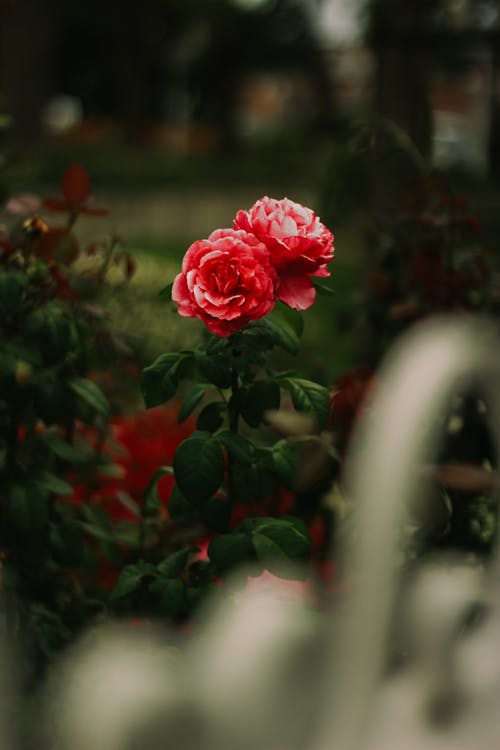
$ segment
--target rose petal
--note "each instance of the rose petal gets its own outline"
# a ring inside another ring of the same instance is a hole
[[[316,291],[310,280],[307,276],[281,276],[278,288],[278,298],[293,309],[300,310],[305,310],[312,306],[316,295]]]

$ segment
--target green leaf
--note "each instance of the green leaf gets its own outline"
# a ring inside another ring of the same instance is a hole
[[[255,451],[254,445],[248,440],[237,433],[229,431],[220,432],[215,436],[217,440],[221,442],[227,450],[231,458],[243,464],[251,464]]]
[[[290,525],[296,529],[305,539],[310,540],[309,531],[307,526],[304,521],[296,516],[286,515],[278,520],[285,521]]]
[[[233,532],[228,534],[222,534],[211,540],[208,549],[208,556],[217,569],[218,573],[223,573],[235,567],[251,560],[253,556],[253,551],[249,536],[244,533]]]
[[[39,347],[35,347],[32,341],[28,341],[24,338],[22,338],[22,334],[18,337],[9,338],[4,351],[12,355],[13,360],[20,360],[26,362],[34,369],[38,369],[42,367],[43,361],[43,357]]]
[[[319,429],[323,428],[326,424],[329,412],[329,403],[330,395],[328,389],[312,381],[297,377],[287,377],[280,380],[281,386],[290,392],[294,406],[299,411],[311,413],[315,416]]]
[[[114,535],[111,529],[95,525],[91,523],[79,520],[78,525],[84,532],[95,539],[98,539],[100,542],[107,543],[114,541]]]
[[[284,439],[279,441],[272,447],[271,452],[274,472],[281,484],[288,489],[293,489],[294,482],[296,474],[298,454],[296,444],[289,440]]]
[[[227,405],[225,401],[214,401],[205,406],[198,416],[197,423],[197,429],[201,431],[214,432],[224,423],[224,413],[227,409]]]
[[[35,345],[39,345],[43,353],[44,361],[47,365],[51,365],[65,358],[69,352],[74,352],[80,344],[80,336],[74,321],[67,312],[58,302],[54,301],[45,305],[37,307],[26,318],[24,330],[26,336],[34,341]]]
[[[176,480],[183,495],[190,501],[197,504],[217,491],[224,479],[225,464],[223,454],[219,442],[213,439],[209,433],[203,432],[197,432],[181,443],[177,449],[174,458],[174,472]]]
[[[40,374],[35,384],[34,401],[34,405],[36,413],[46,424],[53,424],[62,420],[67,412],[67,391],[61,389],[61,383],[53,371],[48,370]]]
[[[49,541],[51,553],[55,562],[63,567],[70,568],[77,568],[81,565],[83,558],[83,542],[81,530],[77,523],[70,521],[58,521],[60,522],[50,524]]]
[[[104,528],[109,529],[111,525],[110,517],[100,505],[85,503],[79,506],[79,509],[84,517],[92,524],[100,528]]]
[[[156,608],[161,615],[173,617],[178,616],[184,607],[185,601],[185,587],[182,581],[178,578],[171,578],[161,577],[149,585],[148,590],[154,595],[157,602]]]
[[[144,579],[149,576],[154,576],[156,572],[154,565],[141,561],[125,567],[121,572],[110,594],[111,601],[115,601],[128,595],[138,589]]]
[[[280,347],[290,354],[295,355],[299,352],[300,341],[298,336],[293,327],[285,320],[275,313],[250,324],[247,329],[248,333],[254,331],[266,337],[271,344]]]
[[[46,445],[56,457],[72,464],[84,462],[87,457],[84,452],[62,438],[56,433],[52,431],[47,431],[40,436],[40,440]]]
[[[178,374],[177,369],[180,362],[184,355],[180,352],[170,353],[160,355],[152,364],[145,368],[142,372],[140,383],[141,388],[146,407],[149,408],[162,404],[170,399],[176,393],[178,382]]]
[[[231,508],[229,503],[226,499],[218,497],[212,497],[204,501],[200,509],[202,521],[209,529],[220,532],[224,532],[228,530],[231,516]]]
[[[84,503],[77,508],[87,521],[79,520],[78,523],[79,527],[83,529],[89,535],[104,542],[108,542],[113,540],[113,532],[110,517],[101,506],[94,504]]]
[[[258,560],[272,573],[287,578],[296,578],[298,573],[295,567],[299,564],[303,564],[308,561],[310,554],[310,540],[308,534],[295,524],[286,519],[269,519],[259,519],[251,533],[251,542]]]
[[[123,547],[127,547],[130,551],[133,548],[138,549],[142,545],[140,527],[136,520],[131,520],[113,521],[112,528],[112,543],[103,548],[103,552],[112,564],[121,567],[123,560]],[[140,515],[140,511],[135,515]],[[118,558],[119,562],[115,562]]]
[[[64,624],[60,616],[55,612],[44,605],[36,602],[29,605],[28,616],[30,627],[37,649],[46,656],[53,657],[66,644],[71,640],[72,634],[68,627]]]
[[[46,496],[38,490],[35,486],[29,485],[14,485],[10,490],[8,494],[8,514],[11,524],[17,532],[28,539],[39,540],[48,525],[49,517],[49,511]]]
[[[171,282],[160,290],[159,294],[160,298],[167,301],[171,301],[171,296],[173,284],[173,282]]]
[[[228,357],[225,352],[216,352],[211,354],[202,349],[197,349],[194,353],[196,365],[203,376],[212,384],[221,389],[226,389],[230,387],[231,383],[231,375]]]
[[[184,399],[178,415],[178,424],[182,423],[193,411],[202,399],[205,394],[207,389],[207,385],[199,385],[195,385],[189,390]]]
[[[314,279],[313,284],[318,294],[326,296],[331,296],[335,294],[335,291],[329,287],[325,284]]]
[[[41,472],[34,477],[33,480],[37,487],[48,492],[58,495],[67,496],[73,494],[73,488],[69,483],[53,474],[49,472]]]
[[[173,475],[173,467],[169,466],[158,467],[158,469],[153,475],[145,491],[142,506],[142,516],[155,515],[160,508],[161,504],[157,488],[157,483],[161,476]]]
[[[87,379],[79,377],[75,377],[69,380],[68,385],[69,389],[81,400],[97,413],[106,417],[109,416],[110,408],[108,401],[99,387],[93,382]]]
[[[256,459],[250,465],[237,463],[233,469],[233,479],[236,495],[240,500],[261,500],[267,497],[272,493],[274,486],[273,478],[270,471],[263,460],[264,455],[259,452]]]
[[[299,338],[302,336],[304,328],[304,318],[302,312],[294,309],[283,303],[279,302],[273,314],[275,316],[283,317],[287,323],[291,326]]]
[[[118,502],[128,511],[138,518],[142,517],[141,516],[141,509],[138,504],[129,493],[121,490],[117,490],[114,495],[114,499]]]
[[[168,508],[168,512],[172,521],[179,526],[189,526],[199,522],[199,516],[197,508],[182,494],[176,483],[172,490]]]
[[[174,578],[179,576],[184,570],[189,560],[194,553],[198,552],[198,547],[189,547],[184,549],[176,551],[170,555],[157,566],[157,573],[163,578]]]
[[[24,289],[27,285],[29,280],[25,273],[18,271],[3,271],[0,275],[0,309],[2,317],[16,312],[21,306],[23,302]]]
[[[199,587],[206,587],[213,583],[217,577],[215,566],[209,559],[197,560],[192,561],[188,568],[188,573],[187,586],[191,585]]]
[[[186,587],[186,608],[189,613],[193,612],[196,609],[212,594],[212,587],[205,584],[200,586],[198,585]]]
[[[253,427],[257,427],[263,420],[264,415],[266,411],[271,410],[280,409],[281,393],[280,388],[277,382],[273,380],[258,380],[242,391],[242,396],[240,410],[243,417],[248,424]]]

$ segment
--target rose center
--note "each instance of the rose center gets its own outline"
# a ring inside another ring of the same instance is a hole
[[[219,294],[226,295],[230,294],[240,283],[240,275],[238,269],[231,263],[223,262],[219,262],[214,264],[211,270],[211,286],[213,290],[218,292]]]

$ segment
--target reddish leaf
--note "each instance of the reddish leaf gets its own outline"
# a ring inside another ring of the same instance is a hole
[[[66,213],[71,209],[66,200],[55,198],[47,198],[43,200],[43,206],[47,209],[54,212],[62,213]]]
[[[61,193],[71,206],[75,208],[78,207],[88,199],[90,190],[90,176],[86,169],[81,164],[73,164],[67,169],[62,178],[61,183]]]

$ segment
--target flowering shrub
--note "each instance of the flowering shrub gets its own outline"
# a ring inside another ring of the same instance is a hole
[[[0,381],[2,388],[0,403],[0,477],[1,499],[0,557],[2,561],[2,589],[9,628],[28,644],[33,654],[36,672],[44,658],[69,640],[103,606],[79,583],[94,566],[99,552],[95,542],[98,537],[105,548],[96,505],[72,505],[73,485],[83,481],[91,483],[97,474],[114,469],[111,459],[100,449],[107,436],[111,405],[91,374],[103,366],[101,341],[105,337],[107,353],[119,364],[124,362],[121,344],[109,329],[104,312],[94,302],[95,291],[105,282],[105,267],[115,246],[93,255],[93,264],[81,272],[76,264],[85,253],[72,229],[78,214],[90,212],[88,201],[89,177],[83,168],[75,164],[62,179],[62,202],[68,215],[67,226],[50,226],[47,218],[31,212],[42,209],[39,199],[12,199],[5,205],[5,232],[0,238]],[[47,209],[56,205],[48,201]]]
[[[333,238],[312,211],[290,201],[265,200],[276,207],[280,228],[271,222],[262,239],[250,228],[222,228],[189,247],[171,290],[180,315],[201,318],[210,335],[198,349],[163,354],[142,371],[141,386],[148,411],[137,414],[111,414],[116,382],[106,367],[111,356],[128,372],[134,368],[95,297],[112,262],[121,265],[126,279],[134,272],[134,260],[117,249],[118,238],[82,248],[73,227],[80,215],[105,215],[91,205],[89,174],[74,164],[61,179],[61,197],[40,202],[36,197],[11,199],[7,205],[11,225],[0,239],[0,309],[3,334],[0,352],[0,381],[9,399],[0,402],[0,476],[3,521],[0,538],[3,585],[10,623],[23,623],[21,637],[29,642],[38,669],[97,615],[122,615],[133,618],[163,617],[182,624],[213,586],[241,563],[253,563],[253,571],[295,579],[311,576],[309,527],[314,530],[314,549],[319,551],[317,571],[323,570],[324,528],[315,497],[309,505],[305,500],[311,482],[300,476],[299,458],[328,422],[329,390],[290,371],[276,372],[269,357],[276,347],[296,356],[302,327],[298,308],[312,305],[314,294],[311,278],[328,275],[326,265],[333,257]],[[281,408],[289,413],[304,412],[314,420],[309,436],[288,437],[271,427],[267,415]],[[44,210],[67,216],[65,224],[52,226]]]

